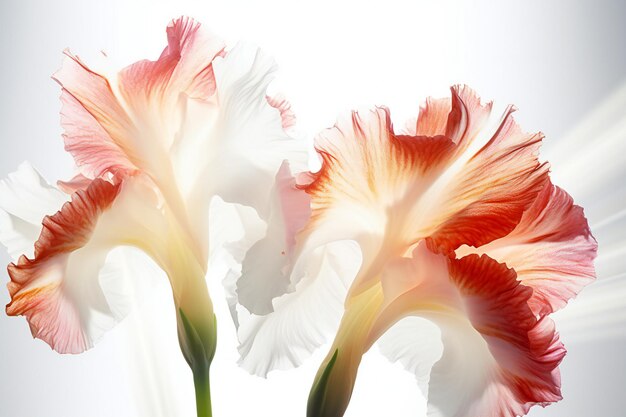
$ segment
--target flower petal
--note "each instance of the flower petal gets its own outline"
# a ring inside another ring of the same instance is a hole
[[[245,233],[239,243],[231,242],[228,246],[231,267],[224,282],[228,292],[232,312],[237,324],[235,305],[239,302],[252,313],[270,312],[273,297],[286,293],[292,261],[296,233],[308,218],[309,198],[304,192],[296,188],[291,172],[292,168],[299,172],[306,168],[307,153],[304,142],[291,139],[284,130],[292,125],[295,120],[288,103],[280,97],[272,98],[266,95],[267,87],[272,80],[275,67],[273,60],[256,48],[246,44],[239,44],[222,60],[216,61],[215,70],[218,86],[217,114],[213,128],[208,132],[210,149],[204,152],[194,151],[179,159],[181,166],[189,166],[190,158],[201,158],[207,169],[190,195],[201,195],[209,189],[209,195],[216,194],[224,201],[254,208],[258,215],[240,214],[254,219],[241,218],[247,229],[259,219],[267,226],[265,237],[259,241],[256,233]],[[220,181],[214,180],[217,172]],[[258,279],[259,274],[264,274],[263,279]],[[237,266],[243,261],[242,270]]]
[[[436,136],[445,135],[448,122],[448,118],[452,108],[452,102],[450,98],[443,98],[435,99],[428,97],[423,106],[420,107],[418,117],[412,119],[407,122],[406,129],[406,134],[413,136]]]
[[[92,179],[87,177],[81,173],[78,173],[71,179],[67,181],[60,180],[56,182],[59,189],[66,193],[70,195],[80,190],[84,190],[88,188],[92,181]]]
[[[273,199],[273,204],[268,222],[268,229],[264,238],[252,245],[247,252],[242,264],[241,277],[237,282],[237,294],[239,303],[254,314],[266,314],[272,312],[272,299],[288,292],[296,245],[295,236],[307,222],[310,216],[310,198],[306,193],[296,187],[295,180],[291,174],[288,163],[284,162],[276,177],[276,184],[272,193]]]
[[[161,54],[157,61],[142,60],[122,70],[119,75],[120,91],[125,100],[135,112],[140,113],[165,112],[175,106],[180,94],[184,93],[193,98],[206,99],[214,94],[216,88],[212,65],[214,58],[223,53],[224,45],[222,40],[199,23],[188,17],[180,17],[169,24],[167,28],[168,45]]]
[[[257,213],[253,208],[231,203],[225,203],[220,197],[215,197],[211,201],[209,217],[221,220],[210,223],[209,236],[210,244],[209,271],[217,277],[221,278],[230,312],[236,327],[240,327],[237,312],[238,299],[237,290],[237,282],[241,275],[241,265],[249,248],[266,235],[266,224],[259,218]]]
[[[15,262],[21,254],[33,255],[33,246],[41,231],[41,219],[45,216],[56,212],[61,205],[67,201],[68,197],[45,181],[40,175],[28,162],[24,162],[19,167],[17,171],[10,174],[7,179],[0,181],[0,242],[7,247],[11,257]]]
[[[574,205],[572,198],[563,190],[548,183],[537,197],[534,203],[523,215],[520,222],[510,234],[478,248],[462,247],[456,252],[459,257],[471,253],[484,254],[505,264],[516,271],[518,280],[533,289],[533,294],[529,302],[534,314],[545,315],[564,307],[569,299],[573,298],[587,285],[596,278],[593,263],[597,250],[597,244],[590,231],[581,207]]]
[[[380,318],[371,334],[373,340],[397,318],[411,314],[427,319],[440,326],[444,348],[442,358],[433,366],[429,384],[429,415],[440,417],[485,416],[513,417],[526,414],[533,404],[545,405],[560,400],[560,380],[557,367],[565,353],[550,319],[545,318],[538,320],[527,304],[533,291],[518,282],[514,271],[486,256],[471,255],[460,260],[446,260],[443,256],[430,253],[422,243],[413,253],[413,258],[396,264],[382,280],[387,301]],[[429,367],[432,357],[422,361],[418,357],[403,358],[407,363],[419,363]],[[422,343],[417,334],[413,336],[414,343]],[[404,282],[398,286],[394,280]]]
[[[420,112],[415,125],[408,128],[409,135],[418,136],[434,136],[445,135],[457,145],[457,152],[461,152],[467,148],[485,126],[492,109],[492,103],[482,104],[476,93],[467,86],[453,86],[451,90],[451,98],[437,99],[428,98],[424,106],[420,108]]]
[[[279,111],[281,117],[282,127],[286,130],[294,126],[296,122],[296,118],[295,114],[292,110],[291,105],[282,95],[278,95],[273,97],[267,95],[267,100],[269,105]]]
[[[441,359],[443,352],[443,345],[441,339],[441,331],[437,325],[430,321],[416,316],[409,316],[401,319],[387,330],[377,341],[381,353],[392,362],[400,362],[405,369],[415,375],[418,386],[425,397],[428,398],[428,390],[431,371],[434,364]]]
[[[284,131],[280,112],[269,104],[266,95],[267,88],[273,78],[275,64],[273,60],[257,48],[247,44],[239,44],[228,53],[225,58],[214,63],[220,111],[212,141],[215,145],[209,165],[212,173],[219,173],[220,182],[213,181],[213,191],[228,202],[233,202],[253,207],[258,211],[261,218],[268,219],[269,206],[267,197],[274,185],[274,179],[284,160],[288,160],[293,171],[298,172],[305,171],[308,157],[304,143],[289,137]]]
[[[189,18],[181,17],[167,27],[168,45],[156,61],[143,60],[123,69],[117,74],[91,69],[70,53],[55,78],[63,87],[62,123],[65,130],[66,149],[71,153],[84,176],[93,179],[108,173],[141,171],[151,176],[183,229],[197,241],[198,252],[205,256],[208,251],[206,224],[211,194],[205,178],[215,179],[215,172],[207,172],[207,165],[211,162],[212,138],[207,135],[214,127],[218,114],[215,76],[213,70],[213,60],[223,56],[223,42],[203,26]],[[81,184],[67,184],[71,187]]]
[[[333,230],[336,237],[355,239],[362,245],[366,259],[368,253],[372,255],[381,248],[381,237],[388,236],[393,244],[403,239],[400,224],[392,224],[391,219],[401,219],[420,194],[426,190],[437,176],[432,175],[445,165],[449,154],[454,148],[453,142],[443,136],[429,137],[394,136],[388,109],[379,108],[362,116],[354,111],[348,118],[341,118],[334,128],[322,132],[316,139],[316,148],[322,159],[322,166],[319,172],[313,175],[313,180],[305,189],[312,197],[312,221],[307,229],[312,232],[319,228]]]
[[[140,216],[143,225],[151,213],[145,208],[151,198],[132,180],[114,184],[96,178],[87,189],[79,191],[55,214],[44,218],[41,234],[35,245],[34,258],[21,256],[17,262],[10,264],[8,269],[11,281],[8,285],[11,300],[6,309],[8,315],[24,315],[29,322],[33,336],[42,339],[55,350],[64,353],[78,353],[87,349],[121,318],[123,300],[115,300],[115,294],[106,294],[103,289],[111,288],[117,291],[120,287],[110,279],[112,267],[119,274],[119,258],[107,264],[107,254],[118,245],[133,244],[138,241],[138,234],[144,233],[136,223],[133,216]]]
[[[62,68],[53,76],[63,88],[62,98],[63,108],[61,113],[66,147],[87,176],[96,177],[107,171],[132,170],[138,167],[148,169],[155,176],[164,168],[165,154],[175,139],[181,119],[179,102],[181,95],[196,98],[208,99],[215,91],[215,82],[211,62],[223,49],[222,41],[192,20],[184,17],[172,22],[168,28],[168,45],[157,61],[141,61],[122,70],[117,76],[101,74],[90,68],[77,57],[68,52]]]
[[[61,69],[53,77],[63,87],[61,97],[62,106],[61,113],[61,123],[64,133],[65,148],[73,157],[76,163],[88,177],[97,177],[107,171],[113,172],[117,170],[135,170],[138,158],[133,141],[136,131],[132,121],[118,100],[108,79],[90,69],[77,57],[66,52],[67,57],[64,61]]]
[[[307,153],[304,142],[292,139],[283,131],[291,118],[289,107],[283,99],[272,99],[266,96],[267,87],[272,80],[275,67],[273,60],[256,48],[246,44],[238,44],[224,59],[214,62],[219,100],[215,103],[219,113],[209,136],[210,152],[194,152],[196,159],[199,154],[208,169],[192,194],[215,194],[225,201],[253,208],[257,213],[252,222],[242,217],[244,223],[257,223],[258,217],[267,227],[265,237],[259,241],[256,233],[244,233],[242,241],[227,245],[232,266],[225,280],[233,315],[238,323],[235,306],[239,301],[249,311],[256,313],[271,311],[272,298],[286,293],[292,262],[296,233],[308,218],[309,198],[304,192],[296,188],[290,169],[300,172],[306,168]],[[179,159],[182,165],[188,164],[189,157]],[[243,261],[242,270],[236,265]],[[243,259],[247,250],[251,253]]]
[[[466,162],[463,155],[457,160],[465,163],[458,166],[453,165],[438,184],[431,188],[413,214],[427,213],[428,218],[422,221],[430,225],[428,234],[438,247],[446,251],[451,251],[463,244],[478,246],[508,234],[516,226],[525,210],[530,206],[545,183],[548,175],[548,165],[539,163],[537,157],[543,134],[525,134],[511,116],[515,108],[509,107],[495,133],[487,143],[475,153],[470,146],[464,155],[472,155]]]
[[[286,369],[298,366],[337,329],[344,308],[343,304],[349,287],[360,262],[357,245],[352,242],[339,242],[320,248],[303,260],[306,264],[304,276],[293,291],[273,300],[273,312],[262,316],[251,314],[239,305],[239,313],[240,365],[249,372],[257,375],[264,376],[273,369]]]
[[[480,100],[467,89],[458,94],[453,88],[453,103],[446,127],[446,136],[406,136],[394,134],[387,109],[378,109],[362,117],[356,113],[339,121],[335,127],[320,134],[316,140],[316,146],[323,161],[321,169],[306,188],[312,199],[312,219],[305,231],[330,230],[331,238],[358,240],[364,255],[364,270],[354,291],[359,292],[376,279],[377,271],[388,257],[402,256],[407,247],[427,237],[440,252],[450,252],[462,244],[483,244],[507,234],[516,226],[523,212],[532,203],[547,178],[547,166],[539,163],[536,154],[542,135],[528,135],[522,132],[511,117],[512,108],[495,125],[495,133],[482,128],[491,106],[480,104]]]

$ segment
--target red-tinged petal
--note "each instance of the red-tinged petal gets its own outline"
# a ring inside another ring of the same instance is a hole
[[[582,208],[573,204],[572,198],[563,190],[548,183],[540,193],[530,208],[525,212],[516,228],[508,235],[478,248],[462,247],[457,252],[458,257],[470,253],[487,254],[492,258],[504,263],[515,270],[519,281],[535,290],[529,302],[534,313],[541,315],[548,314],[564,307],[569,299],[573,298],[587,285],[596,278],[593,263],[597,250],[597,243],[591,234]]]
[[[287,129],[293,127],[296,123],[296,117],[291,107],[291,104],[285,98],[279,95],[272,97],[267,95],[267,100],[270,106],[278,110],[280,113],[282,124],[283,129]]]
[[[537,319],[527,304],[533,291],[517,281],[514,271],[486,256],[479,257],[475,255],[450,263],[450,277],[462,294],[465,311],[474,329],[482,336],[494,360],[493,379],[482,396],[467,409],[463,410],[468,416],[476,415],[512,417],[526,414],[532,405],[544,405],[561,400],[558,366],[565,354],[565,350],[559,340],[552,321],[548,318]],[[447,390],[453,388],[443,379],[435,379],[440,369],[435,365],[431,382],[431,394],[438,386]],[[444,409],[451,398],[449,392],[440,395],[432,402]],[[445,351],[441,363],[441,370],[445,370]],[[463,342],[457,340],[459,349],[464,349]]]
[[[476,93],[467,86],[455,86],[451,88],[451,109],[446,126],[445,135],[453,141],[458,147],[457,152],[461,152],[467,148],[476,138],[484,127],[491,113],[492,107],[492,101],[486,104],[482,104],[480,99]]]
[[[492,417],[513,417],[526,414],[533,404],[545,405],[560,400],[560,380],[557,367],[565,353],[550,319],[545,318],[538,320],[528,305],[533,290],[518,282],[514,271],[486,256],[471,255],[460,260],[450,260],[427,250],[423,243],[413,252],[413,258],[392,264],[382,277],[386,302],[379,320],[371,334],[372,342],[396,321],[409,314],[428,319],[440,327],[444,353],[432,368],[428,389],[429,415],[441,417],[481,416]],[[407,353],[401,358],[406,363],[424,363],[421,368],[431,366],[433,355],[425,355],[428,349],[410,350],[410,344],[423,342],[416,333],[400,340],[405,346],[386,347],[383,351],[402,350]],[[415,354],[424,355],[422,359],[408,356]],[[391,343],[382,336],[383,343]]]
[[[23,256],[15,263],[10,264],[8,269],[11,280],[8,285],[11,300],[6,309],[8,315],[24,315],[29,323],[33,336],[42,339],[55,350],[64,353],[79,353],[92,346],[99,338],[128,312],[124,289],[126,275],[123,265],[109,262],[109,252],[119,245],[137,245],[145,249],[156,243],[156,239],[141,239],[147,233],[158,233],[159,225],[150,209],[150,196],[132,179],[115,184],[97,178],[85,189],[75,193],[71,201],[63,205],[60,211],[44,218],[42,231],[35,245],[34,258]]]
[[[128,137],[136,134],[135,127],[116,97],[108,80],[104,77],[90,70],[76,57],[67,53],[68,58],[64,59],[63,68],[53,76],[63,87],[61,98],[62,105],[61,116],[61,124],[64,130],[65,149],[73,156],[76,163],[88,176],[96,177],[109,170],[123,169],[128,170],[136,169],[135,163],[136,157],[132,144]]]
[[[411,124],[407,124],[408,134],[413,135],[434,136],[445,135],[448,122],[448,118],[452,107],[450,98],[443,98],[435,99],[428,97],[425,102],[420,108],[418,118],[411,120]]]
[[[84,192],[80,192],[55,215],[44,218],[42,231],[40,237],[35,244],[35,255],[33,259],[22,256],[16,264],[10,264],[8,269],[11,280],[8,285],[11,300],[6,309],[8,315],[24,315],[27,319],[34,337],[40,338],[48,343],[55,350],[65,353],[78,353],[87,349],[88,343],[83,333],[80,312],[72,303],[63,287],[63,277],[68,254],[78,249],[87,243],[101,213],[109,208],[119,191],[119,187],[102,180],[95,180],[92,186]]]
[[[345,313],[334,342],[325,361],[317,375],[309,400],[309,410],[315,411],[312,415],[342,415],[348,404],[362,355],[380,338],[384,353],[391,353],[391,359],[400,361],[415,370],[420,385],[428,396],[428,415],[436,417],[514,417],[526,414],[531,406],[538,404],[544,406],[561,399],[558,366],[565,353],[549,318],[537,319],[527,304],[533,290],[517,281],[514,271],[486,256],[472,255],[457,261],[430,251],[423,240],[417,245],[410,258],[398,258],[389,262],[381,272],[379,285],[372,286],[347,300]],[[407,316],[415,316],[430,321],[439,328],[442,345],[432,327],[422,322],[414,323],[420,331],[397,337],[385,338],[384,333]]]
[[[424,106],[420,108],[419,116],[414,127],[409,127],[409,134],[423,136],[433,136],[444,135],[457,144],[457,152],[462,152],[476,137],[485,125],[492,109],[492,103],[482,104],[477,94],[467,86],[453,86],[451,90],[451,98],[436,99],[428,98]]]
[[[422,236],[429,236],[436,247],[445,252],[450,252],[464,244],[475,246],[479,246],[506,235],[512,231],[519,222],[524,211],[531,205],[546,182],[548,174],[548,166],[537,161],[538,152],[543,136],[539,134],[528,134],[523,132],[511,116],[513,109],[509,108],[495,133],[485,145],[475,153],[469,148],[442,176],[437,184],[428,191],[411,215],[418,222],[421,214]],[[466,162],[464,156],[472,155]]]
[[[322,168],[305,188],[312,197],[312,220],[300,239],[310,245],[310,235],[320,236],[326,230],[325,240],[320,240],[320,245],[339,238],[356,239],[362,247],[365,266],[358,281],[359,291],[376,279],[377,270],[388,256],[402,256],[408,247],[415,242],[428,237],[436,251],[450,252],[463,244],[485,243],[508,234],[517,224],[522,214],[540,191],[547,175],[547,167],[539,163],[536,155],[542,135],[529,135],[522,132],[512,118],[510,109],[499,123],[494,135],[488,130],[478,132],[490,110],[490,105],[481,105],[479,99],[469,90],[453,90],[453,104],[446,130],[448,136],[407,136],[394,134],[387,109],[379,109],[362,117],[354,112],[349,119],[341,119],[334,128],[321,133],[316,140],[316,146],[322,159]],[[476,138],[479,133],[490,140]]]
[[[67,181],[60,180],[56,182],[59,189],[66,193],[70,195],[78,191],[87,189],[93,180],[93,179],[87,177],[80,172],[71,179]]]
[[[304,188],[312,197],[312,221],[307,228],[308,234],[320,235],[320,230],[326,230],[328,235],[320,244],[340,237],[358,240],[364,251],[372,255],[380,249],[382,236],[387,236],[391,244],[405,243],[402,220],[416,199],[429,187],[445,164],[454,147],[453,142],[443,136],[429,137],[396,136],[393,132],[388,109],[379,108],[362,116],[354,111],[349,118],[340,119],[334,128],[321,133],[316,139],[316,147],[322,159],[322,166],[319,172],[313,175],[313,181]]]
[[[216,56],[222,53],[223,45],[221,41],[191,19],[179,18],[168,27],[168,45],[157,61],[141,61],[124,69],[115,77],[92,70],[77,57],[68,53],[62,68],[53,76],[63,88],[62,100],[63,104],[61,115],[66,147],[87,176],[96,178],[106,171],[129,170],[139,168],[151,170],[156,177],[161,171],[168,172],[166,152],[174,141],[184,115],[184,106],[178,106],[186,97],[208,99],[215,91],[215,79],[211,63]]]
[[[119,88],[124,99],[131,107],[136,116],[146,112],[155,112],[167,116],[167,112],[173,110],[179,99],[180,94],[184,93],[192,98],[207,99],[215,93],[216,84],[212,63],[215,57],[222,54],[224,47],[223,41],[209,31],[199,23],[187,17],[182,17],[171,22],[167,29],[168,45],[164,50],[157,61],[140,61],[122,70],[119,75]]]

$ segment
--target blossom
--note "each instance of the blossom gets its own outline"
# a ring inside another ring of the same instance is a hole
[[[123,255],[133,254],[129,248],[142,250],[167,274],[173,290],[181,349],[194,374],[199,415],[210,415],[210,400],[208,396],[208,372],[215,348],[215,319],[205,280],[209,253],[209,204],[213,196],[253,208],[263,220],[270,218],[272,207],[268,200],[280,167],[286,159],[296,167],[307,159],[301,145],[286,134],[284,128],[293,124],[293,116],[286,101],[265,96],[275,68],[274,61],[257,48],[241,43],[227,52],[222,41],[194,20],[182,16],[167,27],[168,45],[156,61],[142,60],[117,72],[92,68],[67,50],[63,66],[53,77],[62,87],[61,119],[65,148],[72,156],[80,172],[74,178],[55,187],[47,183],[29,164],[24,164],[0,184],[0,240],[6,245],[14,260],[8,267],[10,277],[7,315],[25,315],[34,337],[40,338],[60,353],[79,353],[87,349],[129,312],[127,287],[138,277],[129,276]]]
[[[282,239],[296,242],[288,253],[274,253],[275,269],[258,274],[244,266],[254,260],[245,258],[237,294],[251,293],[262,286],[284,289],[253,303],[240,296],[238,312],[241,366],[262,376],[272,369],[297,366],[311,351],[326,341],[326,334],[334,334],[334,341],[314,381],[308,404],[308,416],[342,416],[349,402],[362,355],[377,341],[383,354],[415,373],[420,387],[428,399],[429,417],[491,416],[510,417],[526,414],[532,405],[546,405],[561,399],[558,365],[566,353],[549,314],[561,308],[594,278],[595,242],[582,211],[565,192],[550,182],[548,165],[537,160],[543,134],[526,134],[512,118],[513,107],[494,117],[491,103],[484,104],[471,89],[453,86],[451,99],[429,99],[403,133],[395,133],[387,108],[377,108],[364,114],[352,112],[316,138],[316,149],[322,160],[321,169],[290,189],[294,195],[300,186],[299,210],[310,207],[310,215],[292,235],[284,234]],[[271,248],[273,240],[269,235],[255,244]],[[289,216],[277,221],[290,225]]]

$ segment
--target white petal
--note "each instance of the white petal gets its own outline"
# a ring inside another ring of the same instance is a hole
[[[395,324],[380,337],[377,342],[381,353],[393,362],[399,361],[407,370],[415,375],[418,385],[424,396],[428,398],[428,384],[432,367],[441,358],[443,351],[443,346],[441,340],[441,331],[436,325],[425,319],[413,315],[402,319]]]
[[[155,262],[142,251],[134,247],[120,246],[110,251],[98,273],[98,282],[101,288],[114,322],[109,326],[102,326],[106,329],[120,321],[130,313],[134,307],[144,299],[144,295],[150,291],[158,278],[163,278],[163,271],[157,266]]]
[[[220,111],[220,115],[214,140],[218,141],[211,165],[216,193],[228,202],[234,202],[253,207],[257,210],[262,218],[266,218],[269,206],[267,197],[274,184],[274,178],[284,160],[288,160],[294,172],[305,171],[308,158],[304,142],[292,139],[283,130],[280,111],[270,105],[267,101],[266,90],[272,80],[275,69],[274,61],[257,48],[246,44],[239,44],[226,55],[223,60],[215,60],[214,67]]]
[[[298,366],[318,347],[337,331],[344,308],[344,302],[347,292],[361,263],[360,252],[356,243],[352,241],[340,241],[316,250],[306,260],[305,275],[296,286],[295,291],[274,299],[273,304],[274,312],[263,316],[251,315],[242,306],[238,308],[240,325],[238,334],[240,341],[240,366],[254,374],[264,376],[272,369],[287,369]]]
[[[310,216],[310,198],[304,191],[296,187],[295,179],[291,174],[289,166],[285,161],[276,176],[276,182],[271,194],[271,205],[265,237],[249,248],[243,261],[241,272],[242,276],[237,282],[237,291],[238,301],[253,314],[266,314],[272,312],[272,299],[288,292],[293,264],[293,260],[296,254],[296,234],[304,227]]]
[[[237,293],[237,280],[241,275],[241,265],[246,253],[252,245],[265,235],[266,225],[258,216],[254,209],[236,204],[226,203],[219,197],[214,197],[211,202],[209,215],[211,219],[209,233],[210,246],[209,271],[210,275],[221,279],[231,314],[236,326],[238,326],[236,307],[238,302]]]
[[[69,197],[45,181],[40,175],[27,161],[19,166],[17,171],[10,174],[7,179],[0,181],[0,241],[7,248],[12,259],[17,260],[22,253],[32,258],[35,243],[42,228],[42,219],[47,215],[55,213]]]
[[[482,396],[488,391],[492,380],[491,372],[495,365],[486,343],[474,329],[468,321],[458,317],[450,317],[441,316],[434,318],[441,329],[443,346],[443,355],[433,368],[429,386],[428,417],[444,417],[469,416],[474,414],[468,411],[472,404],[480,405]]]

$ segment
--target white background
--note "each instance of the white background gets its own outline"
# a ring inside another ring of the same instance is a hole
[[[587,290],[557,321],[569,352],[562,366],[564,401],[545,409],[532,410],[531,416],[623,416],[623,388],[626,384],[626,325],[626,287],[618,273],[624,272],[624,171],[605,167],[623,159],[626,67],[626,10],[620,1],[384,1],[191,1],[69,1],[2,0],[0,7],[1,76],[0,173],[3,177],[28,158],[51,182],[72,173],[72,160],[63,152],[59,121],[59,87],[49,77],[61,65],[61,51],[68,46],[87,61],[102,48],[122,66],[142,58],[156,58],[166,43],[164,28],[171,19],[185,13],[205,23],[232,45],[241,38],[256,43],[275,57],[281,70],[274,88],[284,93],[294,105],[301,135],[308,137],[333,124],[339,111],[382,104],[389,106],[396,125],[415,114],[426,95],[444,96],[453,83],[467,83],[486,99],[517,104],[519,121],[526,131],[542,130],[547,136],[544,154],[551,158],[557,183],[566,187],[586,210],[600,244],[599,282]],[[25,319],[0,316],[0,417],[169,416],[191,417],[195,411],[190,374],[178,350],[173,305],[165,277],[158,281],[145,295],[141,308],[105,337],[95,349],[79,356],[60,356],[41,341],[32,341]],[[236,367],[236,345],[233,327],[221,298],[219,281],[210,283],[219,321],[219,344],[212,375],[214,416],[303,417],[310,384],[324,349],[296,371],[271,373],[268,380],[252,377]],[[372,352],[366,354],[347,416],[420,416],[425,406],[410,375]],[[8,303],[8,293],[1,291],[0,302]],[[9,262],[4,252],[0,260]]]

